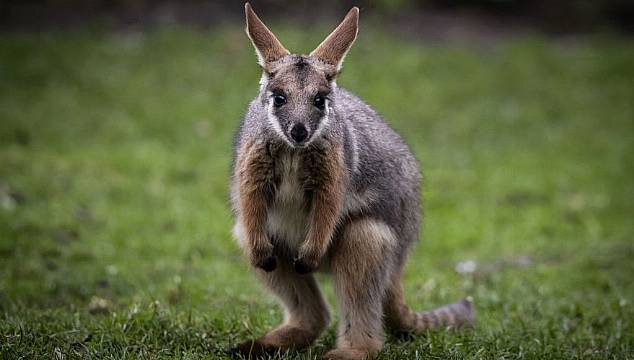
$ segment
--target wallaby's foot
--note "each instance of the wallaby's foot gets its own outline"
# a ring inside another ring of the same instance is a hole
[[[318,336],[315,332],[292,326],[284,325],[271,331],[259,339],[246,341],[229,350],[229,355],[236,359],[240,355],[247,359],[257,359],[266,358],[277,353],[283,353],[292,350],[300,350],[309,346]]]
[[[351,360],[372,359],[376,355],[376,351],[368,349],[361,349],[343,348],[341,349],[334,349],[326,353],[323,357],[324,360]]]

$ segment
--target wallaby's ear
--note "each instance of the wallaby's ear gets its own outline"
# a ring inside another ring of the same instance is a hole
[[[289,54],[289,52],[280,42],[275,36],[258,17],[253,10],[248,2],[245,4],[246,32],[255,47],[259,64],[266,70],[267,63],[278,60],[284,56]]]
[[[337,27],[316,49],[312,51],[310,55],[315,57],[328,64],[334,65],[339,70],[346,54],[355,40],[358,32],[359,9],[357,7],[353,7],[347,14],[341,23]]]

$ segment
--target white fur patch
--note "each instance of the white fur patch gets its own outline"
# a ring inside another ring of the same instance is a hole
[[[330,120],[329,116],[330,110],[330,103],[327,99],[325,102],[325,113],[320,122],[312,137],[311,136],[311,141],[317,138],[321,133],[328,125]]]
[[[266,62],[261,52],[255,46],[255,44],[254,43],[255,52],[258,60],[258,64],[263,67],[266,65]]]
[[[240,221],[236,221],[232,230],[233,235],[236,240],[241,248],[246,248],[247,245],[243,227]]]
[[[263,92],[267,85],[268,85],[269,81],[268,75],[263,71],[262,74],[261,78],[259,82],[260,88],[260,92]]]
[[[311,140],[316,138],[321,134],[324,129],[326,129],[330,122],[330,101],[326,99],[325,102],[325,114],[322,118],[320,122],[311,139]],[[335,91],[337,85],[336,84],[335,80],[331,80],[330,84],[332,91]]]
[[[268,92],[267,95],[268,102],[267,105],[267,119],[269,123],[274,130],[288,145],[293,146],[293,144],[288,140],[281,127],[278,119],[275,115],[273,111],[274,104],[271,97],[272,93]]]
[[[275,198],[268,210],[267,225],[268,232],[275,235],[281,240],[286,242],[287,246],[292,250],[297,250],[305,239],[309,225],[308,220],[308,212],[304,207],[304,192],[299,177],[300,157],[295,154],[285,153],[279,157],[277,167],[281,175],[281,181],[276,193]]]

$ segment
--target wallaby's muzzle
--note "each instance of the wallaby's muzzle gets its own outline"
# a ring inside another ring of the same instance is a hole
[[[299,123],[298,123],[293,126],[293,127],[290,132],[291,137],[292,141],[299,145],[303,143],[304,141],[308,139],[308,132],[306,128],[303,124]]]

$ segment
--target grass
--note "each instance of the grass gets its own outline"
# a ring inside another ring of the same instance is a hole
[[[36,35],[0,34],[0,358],[221,358],[228,345],[260,334],[281,320],[281,312],[255,281],[230,234],[232,220],[227,197],[232,134],[250,99],[256,94],[259,73],[252,50],[241,29],[227,28],[204,33],[180,28],[163,28],[144,34],[122,34],[85,31]],[[410,43],[367,29],[350,53],[339,82],[369,102],[408,140],[424,167],[425,222],[421,242],[411,254],[405,280],[408,302],[418,310],[434,307],[471,295],[478,311],[478,327],[462,332],[434,332],[406,339],[389,338],[381,359],[423,358],[610,359],[632,358],[634,350],[634,221],[634,49],[629,41],[601,36],[566,45],[540,38],[527,38],[486,50]],[[320,37],[288,28],[279,35],[290,48],[306,52]],[[335,345],[334,323],[313,348],[283,358],[313,358]],[[475,272],[455,272],[456,263],[475,261]],[[330,279],[320,276],[330,304],[335,305]]]

